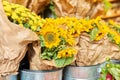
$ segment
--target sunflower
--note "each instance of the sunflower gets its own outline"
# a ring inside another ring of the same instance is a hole
[[[56,47],[58,46],[60,42],[60,37],[59,39],[60,33],[59,35],[58,28],[56,27],[54,27],[50,25],[48,27],[48,23],[46,27],[46,25],[42,27],[40,32],[43,37],[44,37],[44,41],[45,47],[49,48]]]
[[[65,49],[64,49],[58,52],[57,58],[62,58],[71,57],[78,52],[74,49],[72,48],[67,48]]]

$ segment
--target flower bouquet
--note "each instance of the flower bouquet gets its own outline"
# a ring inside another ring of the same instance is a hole
[[[13,3],[22,5],[30,9],[31,11],[36,13],[37,14],[38,14],[44,10],[46,6],[50,3],[50,0],[34,0],[28,1],[30,0],[5,0],[12,3]]]
[[[39,37],[41,42],[40,44],[41,48],[41,52],[39,57],[43,60],[51,61],[53,60],[55,64],[52,66],[60,67],[58,68],[63,67],[73,62],[76,53],[77,53],[76,49],[72,48],[74,47],[76,43],[71,31],[73,29],[66,26],[67,25],[69,24],[64,22],[64,18],[53,20],[55,19],[47,19],[45,20],[41,18],[33,13],[30,13],[30,11],[22,6],[15,4],[11,4],[5,1],[4,0],[3,4],[7,17],[8,15],[9,20],[17,24],[25,27],[30,29],[35,32]],[[69,20],[69,18],[66,18],[65,20]],[[61,24],[64,24],[66,27],[65,27]]]
[[[31,44],[35,42],[38,42],[39,39],[35,33],[30,30],[23,27],[21,27],[18,25],[14,24],[8,20],[8,19],[4,11],[2,3],[2,0],[0,0],[0,29],[1,27],[0,32],[0,38],[1,36],[0,41],[0,80],[7,80],[11,78],[13,79],[12,80],[14,79],[12,78],[16,79],[17,79],[16,76],[17,78],[19,66],[21,61],[25,55],[28,48],[28,44]]]
[[[99,75],[99,71],[98,70],[101,63],[105,62],[107,57],[109,57],[111,59],[120,59],[120,57],[117,55],[120,55],[120,51],[119,47],[120,43],[120,34],[119,29],[120,31],[120,25],[113,22],[114,21],[105,22],[99,18],[95,18],[97,19],[89,19],[91,20],[84,19],[82,20],[81,18],[81,22],[78,23],[82,25],[82,28],[77,30],[82,30],[84,31],[80,31],[80,36],[79,41],[77,45],[78,52],[77,55],[76,59],[73,65],[75,66],[70,66],[66,68],[66,70],[65,74],[67,74],[65,78],[66,80],[69,79],[69,80],[74,79],[85,79],[94,80],[98,79]],[[76,73],[81,74],[79,75],[73,75]],[[84,75],[82,74],[83,72],[84,74]],[[97,74],[94,74],[95,73]]]
[[[49,18],[43,19],[36,15],[37,14],[32,13],[27,9],[19,5],[6,2],[3,1],[3,5],[7,16],[8,16],[9,20],[17,24],[30,29],[36,33],[39,37],[40,41],[40,43],[29,44],[29,49],[28,49],[30,65],[31,70],[52,70],[56,68],[61,68],[66,66],[70,64],[74,61],[75,62],[71,65],[78,66],[89,66],[96,65],[105,61],[107,57],[111,58],[120,59],[120,57],[118,56],[120,52],[119,48],[120,42],[120,25],[115,23],[111,21],[107,23],[107,22],[104,21],[99,17],[95,19],[91,19],[87,18],[83,19],[79,19],[72,17],[73,18],[68,17],[64,17],[53,19]],[[97,69],[99,67],[96,67],[96,71]],[[74,75],[76,73],[75,71]]]
[[[75,48],[76,43],[77,45],[76,38],[79,32],[76,32],[77,28],[71,27],[72,23],[73,23],[79,19],[73,18],[68,18],[70,17],[63,18],[59,18],[55,20],[53,19],[43,19],[39,17],[39,16],[34,13],[30,12],[30,10],[29,10],[24,7],[17,4],[7,3],[9,2],[3,1],[3,6],[7,16],[10,21],[21,26],[29,29],[36,33],[38,35],[40,42],[41,43],[36,42],[29,44],[28,48],[28,52],[30,65],[30,70],[50,70],[50,71],[55,69],[58,68],[62,68],[72,63],[75,59],[77,51]],[[22,78],[23,80],[28,77],[32,77],[28,74],[28,76],[26,73],[26,76],[24,74],[23,77]],[[52,80],[58,80],[59,73],[56,73],[57,76]],[[47,79],[51,77],[51,76],[50,72],[49,74],[45,73],[45,76],[46,74],[48,78]],[[27,72],[33,74],[34,76],[34,72],[38,73],[35,71],[30,71]],[[27,71],[22,71],[22,75],[23,73]],[[71,24],[68,23],[71,22]],[[78,24],[73,24],[76,25]],[[61,80],[61,78],[59,79],[60,80]],[[38,77],[40,77],[39,75]],[[43,75],[42,77],[44,77]],[[33,77],[32,79],[34,79]],[[61,74],[61,71],[60,72]]]

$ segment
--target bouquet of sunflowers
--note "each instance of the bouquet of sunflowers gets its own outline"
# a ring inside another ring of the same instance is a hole
[[[120,45],[120,25],[115,23],[111,21],[108,23],[107,23],[100,18],[92,19],[87,18],[83,19],[79,19],[72,17],[73,18],[67,17],[63,17],[54,19],[50,18],[43,19],[36,15],[36,14],[29,12],[31,11],[22,6],[15,4],[9,3],[5,1],[3,1],[4,10],[5,10],[7,17],[8,15],[9,20],[17,24],[30,29],[36,33],[39,37],[41,42],[39,46],[41,46],[41,52],[38,53],[41,55],[38,55],[40,60],[41,59],[45,61],[50,62],[52,61],[52,66],[54,66],[58,68],[63,67],[72,63],[75,59],[76,57],[76,61],[75,61],[77,66],[81,66],[81,64],[85,66],[86,65],[94,65],[102,62],[109,56],[111,59],[115,54],[116,56],[116,51],[119,55],[120,51],[118,48]],[[114,43],[117,44],[119,46],[116,46],[115,47]],[[79,52],[78,53],[78,54],[75,53]],[[110,48],[105,48],[108,47]],[[110,50],[110,54],[109,52]],[[76,56],[77,54],[77,58]]]
[[[73,29],[68,27],[64,27],[63,24],[66,24],[64,20],[64,18],[55,20],[53,19],[43,19],[39,17],[39,16],[34,13],[30,12],[31,11],[22,6],[17,4],[10,3],[6,1],[3,1],[3,6],[7,16],[10,21],[14,23],[27,28],[30,29],[36,33],[39,37],[41,42],[39,46],[41,46],[41,53],[38,54],[42,54],[39,57],[40,59],[48,61],[53,61],[54,64],[51,66],[54,66],[58,68],[63,67],[72,63],[75,58],[75,53],[76,55],[77,51],[74,47],[76,43],[76,41],[73,35],[72,34],[71,30]],[[68,19],[69,21],[69,18]],[[70,33],[71,32],[71,35]]]

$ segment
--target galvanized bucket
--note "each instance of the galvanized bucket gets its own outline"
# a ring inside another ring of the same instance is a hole
[[[62,73],[63,69],[59,69],[55,70],[46,70],[42,71],[28,70],[22,70],[21,73],[21,80],[62,80]]]
[[[10,75],[2,77],[3,79],[4,80],[18,80],[18,78],[17,74],[14,74]]]
[[[111,60],[112,63],[116,64],[120,64],[120,60]]]
[[[73,66],[69,66],[64,69],[64,79],[62,80],[97,80],[99,77],[99,70],[98,72],[100,65],[95,65],[93,66],[85,66],[79,67]]]

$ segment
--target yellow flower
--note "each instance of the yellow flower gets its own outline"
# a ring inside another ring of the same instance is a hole
[[[120,43],[120,37],[119,36],[115,36],[114,39],[117,45],[118,44]]]
[[[31,20],[30,20],[27,22],[31,25],[33,25],[35,23]]]
[[[23,27],[23,24],[19,24],[19,25]]]
[[[7,6],[4,8],[6,12],[10,12],[11,13],[12,12],[11,7]]]
[[[19,17],[16,13],[12,13],[12,18],[15,20],[19,18]]]
[[[113,25],[116,23],[112,20],[109,20],[109,22],[112,26]]]
[[[40,18],[39,16],[32,12],[28,9],[21,5],[10,3],[4,0],[3,1],[3,6],[7,16],[9,16],[9,19],[13,22],[17,23],[19,25],[24,25],[22,26],[30,29],[31,29],[37,33],[38,33],[37,30],[38,32],[37,27],[42,27],[44,22],[44,19]],[[23,24],[28,24],[29,26],[25,27],[27,26]]]
[[[11,13],[7,12],[6,13],[7,16],[11,16]]]
[[[36,32],[37,26],[31,26],[31,28],[34,32],[35,30]]]
[[[64,49],[58,52],[57,58],[62,58],[71,57],[78,52],[74,49],[72,48],[67,48],[65,49]]]
[[[66,32],[68,31],[62,28],[59,28],[59,32],[60,36],[61,36],[66,39],[67,39],[67,35],[68,33]]]
[[[60,40],[58,30],[58,28],[50,26],[43,26],[40,32],[41,34],[44,38],[44,42],[46,47],[48,48],[57,47],[59,44]]]

